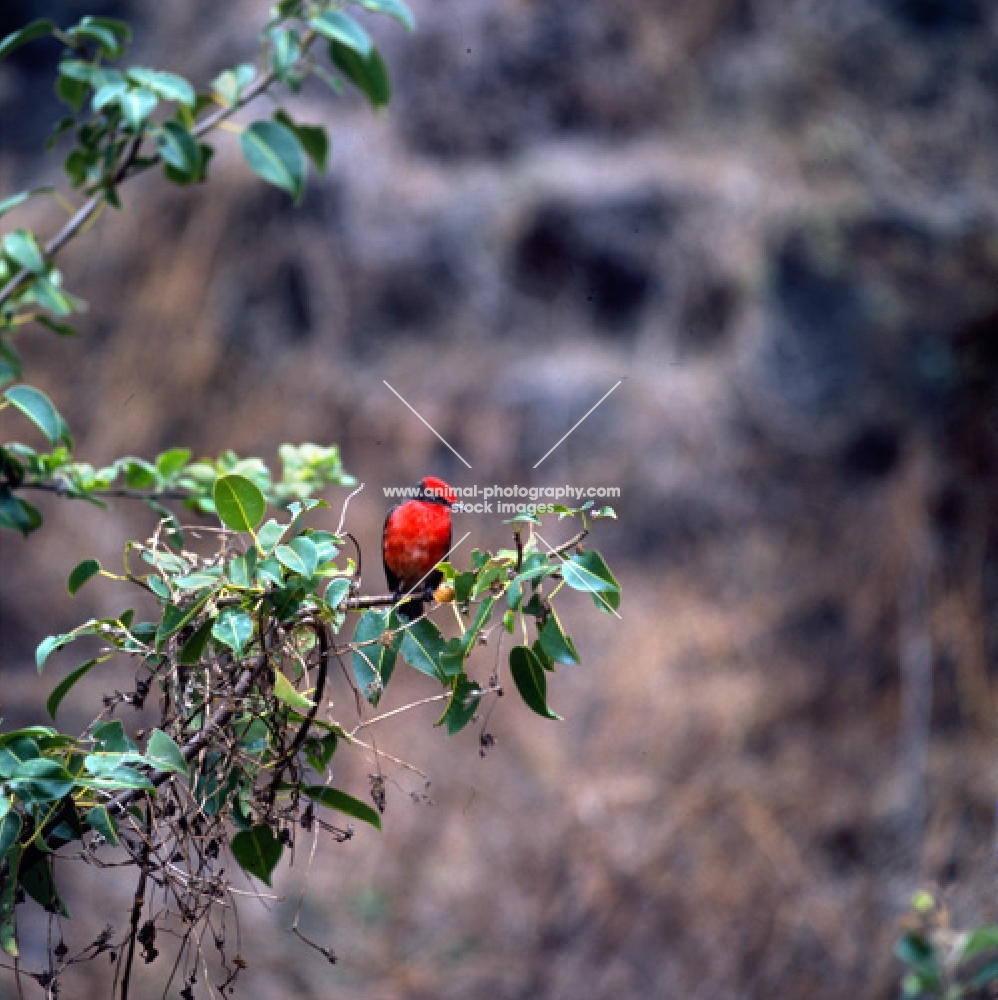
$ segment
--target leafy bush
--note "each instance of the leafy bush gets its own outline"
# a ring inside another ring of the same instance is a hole
[[[476,667],[476,649],[517,637],[506,658],[514,687],[531,711],[554,720],[546,685],[557,667],[580,662],[553,605],[565,588],[590,594],[597,609],[611,613],[619,606],[620,587],[598,552],[581,548],[593,520],[614,511],[555,507],[557,517],[579,519],[582,529],[553,551],[539,541],[532,514],[513,518],[510,549],[473,552],[468,569],[445,563],[432,614],[453,614],[456,634],[448,638],[430,615],[400,621],[396,596],[359,594],[359,547],[345,527],[348,495],[335,532],[314,526],[322,489],[355,486],[335,446],[283,445],[277,475],[261,459],[228,453],[197,461],[187,449],[170,449],[150,460],[128,456],[100,468],[76,459],[71,431],[50,398],[22,379],[14,337],[33,324],[65,337],[76,333],[68,320],[86,305],[66,288],[55,258],[109,206],[121,208],[121,187],[152,167],[180,187],[208,180],[216,131],[262,94],[296,93],[307,76],[318,76],[338,91],[351,82],[378,109],[390,100],[389,73],[369,34],[342,3],[281,0],[260,33],[260,59],[224,70],[203,91],[171,71],[125,65],[131,30],[120,20],[87,16],[69,28],[38,20],[0,41],[0,59],[22,45],[54,39],[63,45],[55,88],[69,112],[56,126],[51,144],[69,143],[63,166],[78,203],[65,227],[48,240],[23,227],[3,235],[0,278],[0,405],[16,411],[45,438],[47,451],[14,441],[0,444],[0,527],[28,536],[42,525],[41,513],[26,497],[34,490],[104,506],[112,497],[140,501],[156,514],[151,539],[126,543],[121,573],[87,557],[68,573],[68,592],[107,577],[133,585],[156,614],[143,622],[131,608],[46,638],[36,650],[39,671],[84,637],[95,650],[57,683],[44,706],[53,721],[76,684],[113,658],[126,657],[135,665],[133,689],[105,696],[102,712],[80,736],[40,724],[0,734],[0,947],[18,957],[17,907],[30,899],[53,914],[69,915],[56,881],[57,852],[73,843],[98,864],[108,852],[139,871],[134,904],[123,931],[105,928],[76,956],[53,938],[47,969],[29,975],[53,996],[61,976],[78,961],[112,951],[117,962],[116,991],[128,995],[137,947],[147,963],[156,959],[163,924],[178,932],[181,951],[194,949],[215,908],[236,902],[223,875],[227,857],[265,884],[299,834],[320,828],[341,839],[352,835],[351,819],[380,828],[385,790],[372,781],[369,803],[333,786],[329,762],[342,746],[370,749],[360,736],[366,725],[396,716],[409,706],[370,716],[402,661],[438,683],[438,725],[452,735],[467,726],[504,685],[497,655],[487,654],[487,677]],[[329,142],[324,128],[298,122],[280,103],[272,116],[241,127],[239,140],[246,162],[262,178],[300,201],[310,164],[323,171]],[[330,718],[326,696],[330,668],[341,667],[356,693],[358,722]],[[158,723],[142,733],[115,717],[124,706],[153,707]],[[402,0],[360,0],[360,6],[415,27]],[[15,194],[0,204],[0,214],[12,213],[32,197],[65,196],[43,187]],[[224,990],[247,963],[217,945]],[[155,890],[166,903],[157,910],[149,900]]]

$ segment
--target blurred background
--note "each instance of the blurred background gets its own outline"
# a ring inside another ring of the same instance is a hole
[[[275,457],[281,441],[339,443],[347,469],[367,485],[349,509],[367,561],[365,592],[383,590],[377,551],[388,486],[436,473],[455,483],[620,486],[619,521],[600,521],[592,537],[623,583],[621,619],[597,614],[582,595],[564,606],[584,664],[558,672],[548,695],[566,721],[548,724],[507,696],[483,723],[448,741],[430,705],[381,728],[377,746],[416,765],[427,777],[381,760],[389,795],[383,836],[364,828],[346,845],[322,841],[311,868],[304,850],[274,884],[281,899],[241,908],[238,949],[250,964],[242,988],[270,998],[823,998],[896,996],[899,968],[890,949],[913,889],[936,888],[961,926],[994,917],[994,695],[998,585],[998,11],[986,0],[589,0],[415,0],[416,36],[383,19],[369,23],[392,68],[395,95],[387,115],[307,86],[295,116],[331,128],[333,165],[298,207],[249,173],[230,134],[220,136],[210,186],[181,192],[148,175],[127,186],[124,213],[109,213],[62,257],[68,287],[91,301],[76,342],[33,330],[22,336],[27,378],[50,393],[74,427],[79,458],[95,463],[176,446]],[[0,663],[5,726],[34,722],[68,654],[40,681],[32,663],[36,642],[95,613],[119,613],[131,596],[93,583],[73,601],[63,588],[71,566],[91,554],[115,566],[125,539],[150,533],[149,513],[118,504],[107,513],[52,499],[37,537],[0,537]],[[43,13],[66,23],[88,12],[128,18],[138,31],[134,59],[203,80],[252,57],[267,3],[4,0],[0,35]],[[39,43],[0,66],[0,194],[58,179],[58,157],[42,157],[56,48]],[[71,952],[107,923],[123,926],[133,879],[70,861]],[[59,724],[75,732],[96,714],[110,675],[77,695]],[[376,762],[341,750],[336,781],[361,796]],[[305,887],[302,928],[339,957],[334,966],[286,932]],[[104,963],[66,982],[66,997],[103,996]],[[61,222],[56,205],[35,202],[14,221],[51,233]],[[469,472],[382,384],[386,379],[475,467]],[[503,542],[499,517],[463,517],[476,545]],[[397,682],[383,708],[434,692],[419,675]],[[535,471],[531,466],[618,380],[623,384]],[[170,970],[161,958],[142,983],[159,996]],[[27,922],[27,956],[39,951],[45,924]],[[26,437],[25,425],[3,414],[3,438]],[[329,491],[332,525],[346,491]],[[352,711],[345,686],[333,711]]]

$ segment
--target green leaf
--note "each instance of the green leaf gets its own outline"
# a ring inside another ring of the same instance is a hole
[[[141,87],[127,91],[119,97],[118,103],[127,122],[136,130],[141,128],[158,105],[158,98],[151,90]]]
[[[349,594],[351,586],[351,580],[346,577],[335,577],[330,583],[325,592],[324,598],[331,608],[336,609],[343,600]]]
[[[297,690],[279,669],[275,669],[274,676],[274,696],[281,701],[296,711],[306,714],[315,707],[315,703]]]
[[[352,658],[353,674],[364,696],[372,705],[376,705],[393,672],[401,638],[398,633],[389,647],[374,641],[380,638],[387,630],[398,630],[398,620],[393,611],[368,610],[362,615],[354,632],[353,643],[361,647],[353,649]]]
[[[266,585],[272,584],[278,586],[283,585],[283,570],[281,565],[276,559],[268,558],[260,561],[256,568],[256,577],[261,584]]]
[[[31,196],[32,192],[28,191],[24,191],[0,201],[0,218],[4,215],[28,201]]]
[[[301,57],[302,53],[298,32],[292,29],[282,27],[278,27],[269,32],[270,48],[270,64],[277,78],[286,82],[291,76],[291,72]]]
[[[148,776],[132,767],[126,766],[121,766],[107,772],[80,781],[80,784],[90,788],[99,789],[103,791],[118,791],[131,789],[152,791],[155,787]]]
[[[15,895],[19,881],[19,868],[23,850],[19,847],[12,847],[7,855],[8,871],[7,876],[0,885],[0,947],[9,954],[16,958],[19,954],[16,935],[16,926]]]
[[[20,358],[16,351],[7,343],[0,339],[0,386],[20,378],[22,374],[22,366]]]
[[[3,237],[3,251],[18,265],[35,274],[43,274],[46,269],[46,263],[42,252],[33,233],[24,229],[17,229]]]
[[[986,952],[998,949],[998,925],[985,925],[976,928],[968,934],[959,951],[959,962],[966,962]]]
[[[977,990],[989,985],[998,981],[998,961],[992,961],[987,963],[973,976],[968,985],[971,990]]]
[[[16,31],[4,37],[0,42],[0,59],[4,58],[18,48],[30,42],[50,34],[56,27],[55,22],[46,18],[33,21]]]
[[[329,44],[330,60],[368,99],[373,108],[377,109],[388,105],[391,97],[390,81],[386,65],[377,49],[372,48],[369,54],[363,55],[351,48],[334,41]]]
[[[466,571],[456,575],[453,582],[455,589],[455,601],[459,603],[463,603],[468,600],[471,596],[476,577],[474,572],[470,571]]]
[[[250,548],[246,556],[237,556],[230,561],[226,574],[229,580],[233,586],[246,589],[251,588],[253,573],[256,567],[256,549]]]
[[[120,469],[124,471],[126,484],[130,489],[148,489],[158,485],[158,477],[155,467],[144,459],[133,457],[129,457],[118,460],[116,464]]]
[[[549,672],[553,672],[555,668],[554,662],[550,656],[542,646],[538,639],[530,647],[541,664],[544,669]]]
[[[310,766],[321,775],[325,773],[338,746],[339,738],[336,733],[328,733],[319,739],[310,739],[305,743],[306,758]]]
[[[477,639],[479,632],[489,620],[495,602],[494,598],[490,597],[481,602],[473,625],[465,631],[462,637],[450,639],[446,644],[446,650],[441,656],[439,662],[441,671],[447,679],[455,678],[464,671],[464,663]]]
[[[288,545],[277,545],[274,553],[279,562],[292,572],[301,575],[307,575],[305,563],[295,550]]]
[[[188,638],[180,650],[178,658],[181,665],[192,666],[199,664],[203,656],[215,624],[215,619],[209,618]]]
[[[214,587],[221,580],[221,567],[214,566],[190,574],[175,577],[172,581],[174,587],[179,591],[195,591],[207,587]]]
[[[188,765],[179,746],[168,734],[157,728],[151,732],[147,746],[146,756],[154,760],[159,770],[164,771],[169,771],[188,775]]]
[[[274,116],[275,120],[294,132],[306,154],[320,173],[324,173],[328,162],[329,140],[327,130],[321,126],[306,125],[295,122],[283,109],[279,109]]]
[[[46,758],[36,758],[23,761],[17,767],[9,781],[13,791],[26,801],[49,802],[60,799],[71,791],[75,783],[75,778],[57,761]]]
[[[226,527],[238,532],[251,532],[259,525],[266,511],[266,500],[260,489],[251,481],[245,477],[237,474],[231,474],[218,477],[213,488],[213,499],[219,518]]]
[[[27,894],[46,910],[69,918],[71,913],[57,890],[53,876],[52,865],[50,859],[45,859],[32,864],[22,864],[20,876],[20,883]],[[26,857],[30,858],[29,854],[25,851]]]
[[[232,650],[237,657],[242,656],[246,646],[252,637],[254,628],[253,620],[246,612],[236,608],[226,608],[219,616],[212,628],[212,635],[221,642]]]
[[[157,137],[157,144],[162,160],[177,171],[182,177],[197,180],[201,180],[202,158],[199,143],[191,133],[181,124],[175,121],[167,121],[162,125],[162,130]]]
[[[95,89],[92,99],[92,107],[95,112],[99,112],[111,104],[118,104],[121,97],[130,88],[127,79],[120,72],[108,73],[103,81],[99,86],[95,83]]]
[[[936,953],[932,943],[921,934],[914,932],[910,932],[902,936],[896,943],[894,947],[894,954],[904,963],[918,967],[923,971],[929,970],[937,974],[938,970]]]
[[[79,111],[88,92],[87,84],[60,73],[56,80],[55,89],[57,97],[75,111]],[[66,170],[74,180],[74,186],[78,186],[84,178],[80,175],[76,165],[80,163],[80,151],[75,149],[66,162]]]
[[[125,734],[123,723],[119,720],[112,720],[94,726],[92,733],[92,739],[100,751],[110,753],[136,753],[136,747],[132,740]]]
[[[540,630],[538,637],[542,648],[554,662],[569,665],[580,663],[578,654],[570,637],[565,634],[555,614],[552,611],[544,625]]]
[[[340,11],[328,11],[320,16],[310,20],[309,24],[317,33],[340,46],[357,54],[366,59],[374,49],[370,36],[352,17]]]
[[[192,457],[191,449],[181,448],[175,448],[164,452],[156,457],[155,466],[160,475],[167,481],[182,471]]]
[[[130,79],[163,100],[174,101],[189,107],[194,106],[196,94],[192,85],[184,78],[169,72],[138,67],[128,69],[127,75]]]
[[[114,36],[117,40],[122,52],[126,45],[132,41],[132,30],[129,24],[125,21],[113,18],[100,16],[84,16],[80,22],[80,27],[98,27]]]
[[[209,145],[195,141],[195,151],[196,160],[188,171],[182,171],[168,163],[164,163],[164,176],[172,183],[179,186],[186,186],[204,182],[207,177],[208,165],[215,151]]]
[[[288,525],[283,525],[271,518],[261,527],[257,535],[257,545],[261,552],[265,554],[272,552],[274,548],[287,530]]]
[[[269,826],[261,824],[236,834],[231,841],[231,848],[234,858],[244,871],[270,885],[272,874],[282,854],[282,845]]]
[[[478,706],[482,689],[476,682],[470,680],[465,674],[462,673],[455,678],[451,697],[445,711],[435,725],[446,725],[448,735],[454,735],[466,726],[473,718]]]
[[[23,413],[48,439],[50,444],[57,445],[62,440],[70,447],[74,444],[65,422],[46,394],[33,386],[21,384],[12,386],[4,392],[4,399]]]
[[[264,180],[286,191],[299,201],[302,194],[306,170],[305,153],[297,136],[289,128],[274,121],[258,121],[247,127],[240,136],[240,143],[245,158],[252,169]]]
[[[471,598],[476,599],[483,593],[490,590],[492,586],[500,577],[503,573],[504,567],[497,564],[493,564],[483,571],[480,572],[475,580],[471,593]]]
[[[122,54],[123,49],[114,33],[98,25],[88,24],[82,24],[68,30],[66,34],[79,41],[88,41],[96,43],[108,58],[116,58]]]
[[[99,561],[91,558],[80,563],[72,570],[67,583],[67,590],[70,596],[74,596],[84,584],[94,576],[100,573],[101,569]]]
[[[523,593],[522,584],[529,582],[533,583],[556,572],[558,568],[555,564],[548,563],[539,553],[532,553],[541,563],[524,570],[512,580],[506,592],[507,605],[512,611],[519,608],[523,599]],[[531,557],[527,558],[527,564],[531,563]]]
[[[83,677],[99,662],[104,662],[100,657],[88,661],[73,671],[54,688],[46,702],[46,709],[50,717],[54,720],[59,707],[66,696],[79,680]]]
[[[562,562],[560,568],[566,584],[574,589],[590,593],[597,608],[609,613],[618,610],[620,602],[620,586],[598,552],[594,550],[589,550],[581,554],[575,554],[569,559]]]
[[[60,316],[68,316],[74,311],[85,311],[86,305],[83,301],[69,294],[56,284],[54,272],[52,277],[41,275],[37,276],[30,286],[30,297],[44,308]]]
[[[525,646],[518,645],[511,650],[509,660],[512,677],[519,693],[529,708],[543,717],[554,720],[562,719],[546,705],[546,677],[543,667],[532,650]]]
[[[59,323],[44,315],[40,314],[34,317],[34,321],[60,336],[65,337],[75,337],[79,335],[79,331],[70,324]]]
[[[361,5],[369,11],[386,14],[396,20],[412,33],[416,30],[416,24],[414,16],[403,0],[360,0]]]
[[[379,830],[382,829],[381,819],[377,811],[369,805],[340,790],[320,785],[301,786],[302,793],[311,800],[325,807],[330,808],[363,822],[367,823]]]
[[[0,528],[19,531],[26,537],[41,525],[42,519],[39,511],[34,507],[19,497],[13,495],[7,486],[0,486]]]
[[[0,859],[4,859],[10,849],[18,839],[22,826],[22,816],[17,812],[11,809],[4,816],[0,824]]]
[[[460,639],[449,639],[439,660],[440,673],[449,680],[458,676],[463,672],[466,654]]]
[[[71,633],[48,636],[40,642],[36,650],[36,665],[39,672],[40,673],[50,655],[55,651],[63,647],[76,637]]]
[[[117,825],[104,805],[99,805],[90,809],[86,815],[86,822],[93,830],[102,835],[111,846],[118,846]]]
[[[306,577],[311,577],[316,571],[318,564],[318,551],[315,543],[305,536],[300,536],[291,540],[287,546],[278,546],[275,554],[279,560],[291,569],[295,568],[281,556],[281,551],[289,549],[302,568],[295,571]]]
[[[404,631],[401,647],[401,652],[406,661],[413,667],[427,675],[446,682],[446,676],[439,665],[440,657],[445,651],[445,643],[437,626],[426,617],[418,620]]]
[[[238,103],[245,89],[252,81],[256,75],[256,68],[250,64],[242,64],[232,69],[223,71],[212,83],[212,88],[225,104],[231,107]]]
[[[167,639],[193,620],[205,605],[209,595],[206,594],[196,598],[186,605],[170,603],[165,606],[162,618],[157,628],[155,640],[158,647]]]

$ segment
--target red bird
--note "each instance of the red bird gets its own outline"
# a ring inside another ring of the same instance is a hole
[[[437,477],[424,477],[414,488],[416,495],[389,509],[384,525],[382,545],[384,566],[388,585],[397,600],[412,592],[418,595],[400,605],[396,611],[411,621],[423,614],[424,595],[427,589],[435,590],[441,581],[442,573],[433,569],[450,552],[452,536],[451,508],[455,501],[455,493],[447,483]]]

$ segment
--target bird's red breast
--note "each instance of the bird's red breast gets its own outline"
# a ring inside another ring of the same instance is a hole
[[[434,588],[440,583],[441,574],[433,568],[446,557],[452,543],[451,506],[455,499],[454,492],[447,483],[435,477],[425,477],[418,485],[419,495],[392,508],[387,515],[383,532],[383,557],[387,580],[392,592],[402,594],[416,587],[421,592],[427,587]],[[421,612],[421,601],[412,601],[398,609],[410,617]]]

